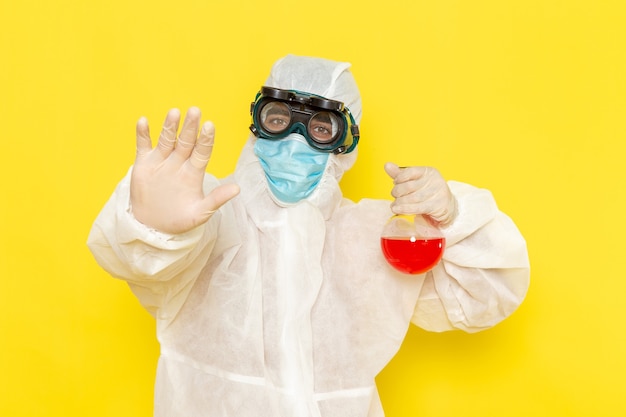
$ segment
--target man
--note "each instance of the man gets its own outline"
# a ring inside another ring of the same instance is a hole
[[[253,133],[244,147],[233,175],[221,181],[205,173],[215,134],[210,121],[200,126],[200,110],[190,108],[178,136],[179,112],[169,111],[156,147],[152,148],[146,120],[141,118],[137,126],[137,156],[134,164],[94,223],[88,243],[98,262],[114,276],[126,280],[143,305],[155,316],[161,351],[156,380],[155,416],[382,416],[374,378],[399,349],[410,322],[431,331],[458,329],[472,332],[491,327],[511,314],[524,299],[530,277],[525,241],[511,220],[498,210],[490,193],[459,182],[446,182],[435,168],[384,166],[394,180],[393,201],[363,200],[356,204],[343,198],[338,181],[357,159],[361,98],[348,64],[308,57],[288,56],[278,60],[251,107]],[[447,246],[442,261],[428,273],[409,277],[388,266],[380,250],[380,232],[391,212],[421,213],[442,228]]]

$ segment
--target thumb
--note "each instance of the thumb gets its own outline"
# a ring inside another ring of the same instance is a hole
[[[207,219],[224,204],[239,194],[240,190],[239,186],[236,184],[225,184],[217,187],[210,192],[202,201],[202,212],[206,217]]]
[[[401,172],[401,168],[397,165],[396,164],[391,162],[387,162],[386,164],[385,162],[384,168],[386,172],[391,178],[395,180],[395,179],[400,172]]]

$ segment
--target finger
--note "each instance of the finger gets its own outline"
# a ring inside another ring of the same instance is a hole
[[[431,205],[427,202],[423,202],[403,203],[401,199],[397,199],[391,204],[391,208],[392,212],[399,214],[428,214],[431,209]]]
[[[241,188],[236,184],[225,184],[216,188],[210,192],[208,196],[210,197],[207,202],[208,204],[208,208],[214,211],[218,209],[227,202],[239,194]]]
[[[447,204],[441,199],[431,199],[414,201],[402,199],[397,199],[392,203],[391,208],[394,213],[411,214],[424,214],[430,216],[436,223],[442,223],[450,217],[451,210]],[[455,206],[453,201],[451,207]]]
[[[161,151],[164,157],[169,155],[174,148],[176,141],[176,134],[178,130],[180,119],[180,111],[177,109],[172,109],[167,113],[159,138],[158,143],[158,147]]]
[[[395,178],[395,183],[404,183],[410,181],[418,180],[422,178],[427,176],[430,168],[421,166],[413,166],[409,167],[401,168],[400,172]]]
[[[397,211],[407,214],[427,213],[432,210],[431,205],[433,202],[433,197],[432,190],[428,187],[424,187],[421,182],[416,180],[417,181],[410,181],[402,184],[396,185],[392,191],[392,195],[395,199],[392,205]]]
[[[421,204],[429,200],[428,196],[425,195],[421,192],[415,192],[411,193],[407,193],[400,196],[395,196],[394,204],[397,206],[403,206]]]
[[[421,184],[415,180],[408,182],[397,184],[392,188],[391,194],[394,198],[398,199],[403,198],[409,196],[414,196],[421,188]]]
[[[397,179],[401,173],[404,168],[399,167],[397,164],[391,162],[387,162],[384,167],[386,172],[394,181],[394,186],[391,191],[391,195],[395,198],[401,197],[409,191],[403,189],[407,187],[399,187]]]
[[[138,121],[136,125],[136,139],[137,157],[142,157],[149,153],[152,149],[152,145],[150,137],[148,121],[145,117],[141,117]]]
[[[217,187],[210,192],[202,201],[200,209],[201,209],[200,223],[204,222],[224,204],[239,194],[241,188],[236,184],[225,184]]]
[[[406,203],[410,204],[415,203],[429,201],[437,198],[440,193],[440,185],[429,177],[423,177],[417,180],[408,181],[400,184],[396,184],[392,190],[392,196],[395,197],[398,203]]]
[[[384,168],[386,172],[391,178],[395,180],[396,176],[400,173],[401,169],[399,166],[391,162],[387,162],[386,164],[385,162]]]
[[[196,168],[204,171],[211,157],[214,142],[215,130],[213,123],[209,121],[204,123],[190,159],[190,163]]]
[[[177,141],[175,149],[175,153],[183,159],[188,159],[190,156],[195,145],[197,139],[201,115],[200,110],[196,107],[190,107],[188,110],[179,135]]]

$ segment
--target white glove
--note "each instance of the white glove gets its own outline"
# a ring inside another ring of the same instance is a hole
[[[399,214],[423,214],[428,216],[438,225],[445,226],[450,224],[456,216],[456,200],[446,182],[437,169],[430,167],[400,167],[388,161],[385,165],[385,171],[395,181],[391,194],[396,200],[390,205],[393,212]]]
[[[214,140],[215,130],[212,122],[205,122],[198,136],[201,114],[199,108],[193,107],[188,110],[179,136],[177,133],[181,117],[180,111],[174,108],[168,112],[156,148],[152,147],[147,118],[139,119],[136,130],[137,136],[137,152],[131,178],[130,196],[132,213],[139,222],[165,233],[177,234],[186,232],[206,222],[217,209],[240,192],[236,183],[218,186],[205,196],[202,189],[206,166],[211,156]]]

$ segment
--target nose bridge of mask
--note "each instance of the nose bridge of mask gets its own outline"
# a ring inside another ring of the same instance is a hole
[[[308,154],[312,156],[320,154],[320,152],[313,149],[309,147],[305,136],[298,132],[292,132],[287,136],[276,143],[276,146],[282,148],[287,149],[291,149],[295,152]],[[299,144],[292,143],[294,142],[299,142]],[[305,147],[301,145],[308,145]]]
[[[305,138],[298,134],[291,134],[280,140],[258,138],[255,144],[254,151],[259,159],[265,174],[270,191],[279,201],[290,204],[295,203],[309,196],[317,186],[323,176],[330,154],[318,151],[310,147]]]

